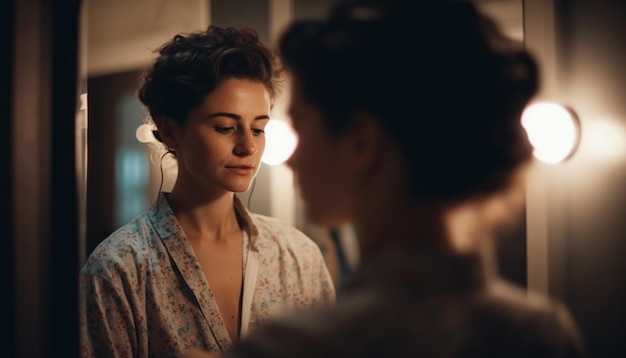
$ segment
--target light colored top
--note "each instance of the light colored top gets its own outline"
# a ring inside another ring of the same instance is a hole
[[[81,357],[173,357],[189,349],[196,348],[216,352],[229,349],[232,343],[210,287],[190,244],[162,192],[157,202],[144,213],[112,234],[97,246],[80,272],[81,304],[80,311]],[[250,213],[235,196],[235,209],[244,223],[243,258],[243,281],[241,319],[241,335],[245,336],[249,330],[270,317],[293,310],[334,302],[335,290],[319,247],[300,231],[274,218]]]

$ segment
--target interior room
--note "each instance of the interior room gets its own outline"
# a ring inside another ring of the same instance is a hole
[[[6,170],[1,183],[2,226],[0,292],[7,292],[1,311],[0,357],[78,356],[76,274],[91,251],[107,235],[145,210],[155,199],[159,190],[168,190],[176,173],[151,152],[151,135],[141,136],[147,118],[135,96],[141,69],[151,61],[154,49],[177,33],[206,28],[210,24],[255,28],[264,42],[273,43],[291,19],[322,16],[333,0],[28,0],[8,0],[1,3],[1,47],[8,60],[1,62],[0,80],[4,100],[0,103],[2,145],[0,160]],[[498,263],[503,275],[524,287],[564,301],[580,325],[591,357],[626,357],[626,308],[626,264],[622,254],[626,251],[626,186],[626,111],[624,100],[626,77],[626,46],[618,34],[626,32],[626,2],[611,0],[475,0],[482,10],[494,18],[507,35],[520,41],[533,53],[541,65],[541,90],[535,101],[561,104],[576,115],[575,149],[557,162],[541,162],[526,183],[526,208],[518,223],[500,238]],[[263,162],[252,189],[238,195],[251,211],[279,218],[305,232],[322,245],[329,232],[307,222],[293,177],[283,159]],[[283,98],[272,109],[272,120],[288,123]]]

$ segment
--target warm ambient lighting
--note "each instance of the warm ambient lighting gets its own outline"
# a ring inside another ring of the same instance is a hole
[[[522,125],[528,133],[529,140],[534,148],[534,156],[543,162],[548,163],[557,163],[563,161],[571,156],[577,148],[580,136],[580,123],[575,113],[570,109],[559,104],[546,102],[539,102],[528,106],[524,111],[521,119]]]
[[[156,142],[156,139],[153,134],[154,126],[150,124],[142,124],[137,128],[136,133],[136,137],[139,142],[144,143]]]
[[[272,119],[267,124],[265,128],[266,143],[265,150],[262,157],[262,162],[268,165],[280,165],[288,159],[294,151],[297,144],[297,136],[289,124],[283,120]]]

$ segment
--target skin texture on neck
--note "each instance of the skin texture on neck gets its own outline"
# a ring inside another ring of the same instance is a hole
[[[234,207],[234,193],[228,192],[214,193],[210,195],[207,193],[203,196],[196,191],[186,192],[184,187],[175,185],[171,193],[168,197],[169,203],[178,221],[190,240],[207,240],[216,241],[225,240],[232,237],[232,233],[241,230]]]

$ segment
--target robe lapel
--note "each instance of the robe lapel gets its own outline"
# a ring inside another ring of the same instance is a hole
[[[216,301],[212,291],[189,242],[182,230],[162,193],[161,195],[158,212],[151,218],[153,222],[154,226],[167,250],[172,261],[176,267],[185,283],[190,289],[194,296],[214,338],[221,350],[226,350],[231,347],[232,342],[222,318]]]
[[[242,338],[246,336],[248,332],[251,315],[252,300],[254,295],[258,270],[258,261],[257,252],[249,249],[250,245],[248,235],[244,230],[244,245],[243,249],[244,255],[244,269],[243,267],[244,276],[242,298],[240,335]]]

